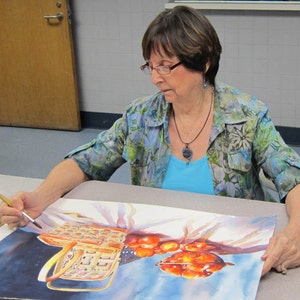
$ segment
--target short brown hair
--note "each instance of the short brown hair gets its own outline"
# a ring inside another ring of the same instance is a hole
[[[149,25],[144,35],[142,42],[143,58],[148,61],[152,51],[161,54],[161,50],[170,57],[177,56],[186,68],[204,73],[205,79],[213,85],[219,68],[219,62],[222,49],[218,36],[214,28],[205,16],[197,10],[184,6],[177,6],[170,10],[165,10],[158,15]],[[211,64],[206,72],[206,64]]]

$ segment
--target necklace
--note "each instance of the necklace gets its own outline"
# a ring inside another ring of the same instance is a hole
[[[176,121],[175,114],[174,110],[173,109],[174,122],[176,130],[177,133],[180,140],[185,146],[186,147],[182,148],[182,154],[184,158],[188,160],[188,162],[190,162],[192,158],[193,154],[193,152],[189,147],[190,143],[191,144],[198,138],[205,127],[207,123],[211,112],[213,100],[213,88],[212,90],[212,95],[211,99],[210,108],[208,114],[204,123],[202,127],[194,138],[189,142],[184,142],[182,139],[178,129]]]

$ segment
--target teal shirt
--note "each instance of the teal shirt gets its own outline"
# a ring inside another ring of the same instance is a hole
[[[259,173],[262,168],[267,178],[273,181],[279,193],[279,197],[283,200],[288,192],[300,182],[300,158],[294,150],[286,145],[268,115],[268,108],[262,101],[217,80],[214,92],[214,115],[207,156],[212,176],[215,194],[225,196],[252,199],[264,199],[264,194],[259,178]],[[103,131],[93,140],[89,143],[75,149],[66,157],[72,157],[83,171],[92,179],[107,181],[117,168],[127,161],[130,163],[132,184],[144,186],[161,188],[166,172],[171,154],[170,141],[168,134],[168,125],[171,105],[165,101],[164,96],[158,91],[154,95],[137,99],[128,107],[122,117],[116,121],[110,129]]]
[[[202,157],[202,158],[188,163],[185,161],[179,159],[173,155],[171,155],[167,170],[162,186],[163,189],[167,189],[174,190],[194,192],[198,193],[214,195],[214,190],[212,178],[210,168],[208,162],[207,156]],[[200,172],[201,176],[198,175]]]

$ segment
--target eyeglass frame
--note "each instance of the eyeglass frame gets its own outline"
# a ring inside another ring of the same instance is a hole
[[[170,66],[162,65],[160,65],[156,67],[151,67],[148,62],[141,66],[140,65],[140,70],[146,74],[147,74],[151,75],[154,69],[160,75],[166,75],[170,74],[172,70],[176,68],[178,66],[182,64],[182,62],[180,61],[175,64]],[[164,68],[163,72],[161,74],[161,68]]]

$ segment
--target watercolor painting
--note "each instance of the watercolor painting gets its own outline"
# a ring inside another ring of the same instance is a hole
[[[41,231],[31,224],[10,234],[0,242],[0,297],[35,299],[130,299],[140,300],[151,299],[243,299],[254,300],[257,292],[263,263],[260,259],[274,231],[276,220],[275,216],[255,217],[230,216],[183,209],[141,204],[65,199],[61,199],[46,210],[37,220],[44,227]]]

